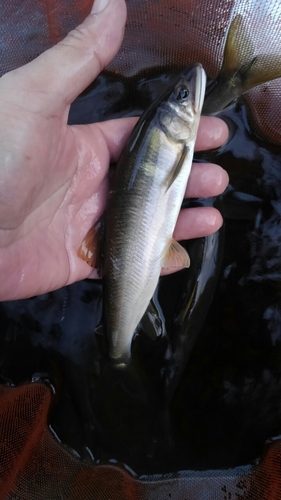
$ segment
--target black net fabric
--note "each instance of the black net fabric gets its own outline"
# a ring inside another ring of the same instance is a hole
[[[0,498],[7,500],[72,500],[103,499],[120,500],[133,499],[224,500],[233,498],[251,500],[277,500],[281,498],[281,442],[279,438],[266,445],[252,466],[245,460],[241,466],[211,469],[202,471],[190,470],[180,473],[137,476],[118,464],[98,465],[80,460],[65,443],[60,443],[48,426],[48,419],[56,405],[50,388],[42,382],[13,386],[8,384],[0,386]],[[203,64],[209,77],[215,79],[221,66],[226,38],[231,21],[240,13],[246,21],[247,29],[253,40],[255,54],[261,67],[268,64],[269,57],[277,55],[281,61],[280,36],[281,6],[280,0],[211,0],[128,0],[128,21],[121,50],[106,70],[122,84],[129,80],[141,85],[143,75],[161,73],[187,66],[190,62],[199,61]],[[0,73],[3,74],[28,62],[63,38],[67,33],[84,19],[91,9],[92,2],[85,0],[50,0],[35,2],[30,0],[2,1],[0,31],[1,42]],[[250,127],[258,141],[262,138],[279,147],[281,143],[281,80],[277,79],[251,90],[244,97]],[[272,415],[278,405],[280,391],[271,390],[269,375],[264,384],[266,390],[265,403],[272,394]],[[257,327],[264,321],[276,325],[277,337],[280,326],[279,303],[275,303],[272,316],[267,313]],[[261,245],[258,229],[254,228],[251,234],[254,249]],[[237,387],[229,383],[226,388],[229,399],[237,397]],[[239,320],[232,310],[232,324],[226,326],[231,335],[236,335],[233,326]],[[249,301],[253,307],[259,296],[252,293],[249,289]],[[248,381],[252,388],[251,398],[254,405],[257,385]],[[249,394],[246,388],[241,396],[242,404]],[[257,418],[264,419],[263,409],[258,408]],[[275,291],[277,296],[281,291],[278,277]],[[275,158],[275,165],[280,173],[280,158]],[[279,423],[271,427],[280,434]],[[234,224],[232,220],[228,225],[230,234]],[[251,207],[255,207],[259,200],[254,198]],[[230,448],[229,455],[235,454],[235,448]],[[280,351],[275,357],[280,365]],[[244,223],[239,221],[237,234]],[[36,325],[31,323],[30,329],[36,331]],[[230,243],[226,249],[231,257]],[[224,289],[221,296],[228,296]],[[3,334],[8,330],[2,325]],[[247,315],[251,309],[245,306]],[[226,277],[230,269],[226,266]],[[271,358],[273,367],[276,359]]]

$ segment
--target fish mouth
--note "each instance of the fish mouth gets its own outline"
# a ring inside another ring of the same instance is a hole
[[[202,109],[205,96],[206,86],[207,81],[206,74],[201,64],[198,64],[195,68],[196,73],[195,80],[195,86],[194,105],[194,109],[196,113],[201,112]]]
[[[201,113],[202,108],[205,96],[206,86],[207,81],[206,74],[201,63],[197,63],[188,68],[187,74],[183,75],[184,79],[186,79],[189,83],[193,97],[192,102],[193,110],[195,114]]]

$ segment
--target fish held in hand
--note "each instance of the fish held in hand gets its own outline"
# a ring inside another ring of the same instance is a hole
[[[109,345],[109,356],[118,364],[128,363],[131,353],[131,342],[136,328],[147,308],[155,290],[162,268],[181,268],[190,266],[187,252],[172,237],[185,191],[192,164],[193,152],[205,93],[206,81],[205,72],[199,63],[184,71],[177,79],[148,109],[141,117],[124,149],[117,166],[114,188],[109,201],[105,222],[104,273],[104,315]]]
[[[131,357],[131,344],[135,331],[145,312],[149,312],[152,305],[151,299],[156,288],[162,267],[179,269],[190,266],[189,257],[185,249],[172,238],[191,169],[194,148],[206,87],[206,76],[201,64],[195,64],[183,72],[151,105],[144,113],[135,127],[121,155],[116,168],[113,189],[110,196],[103,226],[103,233],[104,317],[109,347],[109,357],[119,366],[126,364]],[[78,256],[91,265],[97,265],[96,258],[99,251],[98,223],[86,236],[78,251]]]

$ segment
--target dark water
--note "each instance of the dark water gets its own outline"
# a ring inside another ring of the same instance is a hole
[[[102,284],[97,281],[85,281],[42,296],[0,305],[0,318],[2,326],[0,357],[1,382],[14,384],[41,379],[51,385],[55,392],[49,419],[50,425],[60,439],[85,460],[107,460],[113,458],[127,464],[138,474],[186,469],[226,468],[249,463],[259,456],[267,440],[281,434],[281,249],[281,153],[257,139],[248,128],[245,105],[239,103],[222,114],[231,129],[231,139],[221,150],[197,155],[197,161],[213,161],[223,166],[230,174],[230,185],[222,197],[210,200],[193,200],[192,204],[214,204],[221,209],[225,220],[224,228],[214,236],[184,243],[191,257],[191,268],[171,276],[161,278],[154,302],[161,314],[163,333],[160,339],[152,341],[141,331],[136,335],[132,349],[132,362],[126,371],[117,370],[108,362],[105,336],[96,334],[95,329],[102,317]],[[102,119],[137,114],[148,105],[172,76],[167,73],[157,76],[157,71],[154,76],[144,76],[117,82],[112,75],[105,74],[74,103],[70,115],[70,123],[85,123]]]

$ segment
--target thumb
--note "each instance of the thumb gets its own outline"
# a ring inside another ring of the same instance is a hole
[[[126,19],[126,5],[125,0],[95,0],[90,14],[83,23],[73,30],[59,43],[28,64],[15,71],[20,72],[21,80],[25,76],[28,81],[29,90],[39,91],[47,87],[49,92],[56,92],[63,96],[66,104],[70,104],[95,78],[117,53],[122,41]],[[34,75],[31,82],[30,75]]]

